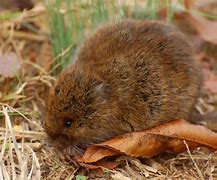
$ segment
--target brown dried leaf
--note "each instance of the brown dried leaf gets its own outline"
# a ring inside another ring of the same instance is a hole
[[[117,151],[114,149],[109,149],[108,147],[104,147],[100,145],[95,145],[97,146],[92,146],[88,148],[87,149],[83,157],[79,158],[79,160],[77,161],[83,162],[87,162],[85,163],[91,162],[95,162],[99,160],[99,156],[100,154],[100,159],[101,159],[105,157],[119,155],[122,153],[117,150]],[[107,140],[106,142],[108,142]]]
[[[211,93],[216,94],[217,92],[217,77],[214,79],[210,79],[204,82],[205,89],[209,90]]]
[[[214,45],[217,45],[217,22],[213,21],[211,21],[198,14],[194,13],[194,11],[184,12],[175,11],[174,13],[174,17],[178,20],[182,20],[184,22],[189,22],[188,24],[193,27],[201,38],[201,39]],[[166,8],[162,8],[159,12],[160,17],[166,18],[168,12]],[[185,4],[185,6],[188,8],[186,9],[191,8],[195,6],[189,1],[189,4]],[[190,26],[190,32],[192,31]],[[197,41],[200,43],[202,42]],[[189,29],[189,27],[186,28]]]
[[[146,131],[129,133],[116,137],[113,139],[100,144],[93,145],[88,148],[82,158],[77,161],[88,163],[95,162],[105,157],[124,154],[131,156],[138,157],[151,157],[166,151],[175,152],[175,153],[182,152],[186,150],[186,146],[183,142],[185,139],[190,149],[195,148],[199,146],[206,146],[212,148],[217,149],[217,134],[210,130],[202,126],[198,125],[194,125],[187,122],[183,120],[177,120],[157,127]]]
[[[199,34],[202,39],[206,41],[216,45],[217,43],[217,22],[215,22],[208,20],[201,16],[197,15],[193,13],[184,13],[184,17],[190,22]]]
[[[192,0],[184,0],[184,5],[186,9],[191,9],[195,7],[195,2]]]
[[[17,74],[16,73],[20,67],[21,65],[21,63],[17,56],[14,52],[10,52],[6,54],[3,54],[1,50],[0,51],[0,75],[4,76],[5,77],[13,77]]]
[[[103,160],[96,162],[94,165],[81,162],[79,164],[83,167],[94,170],[97,169],[107,168],[108,169],[113,169],[117,167],[120,163],[121,162],[115,162]]]
[[[204,84],[204,88],[210,92],[214,94],[216,94],[217,92],[217,77],[211,70],[207,69],[204,68],[203,70]]]

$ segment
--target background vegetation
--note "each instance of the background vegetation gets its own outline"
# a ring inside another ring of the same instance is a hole
[[[86,34],[94,29],[101,24],[106,22],[117,21],[123,18],[150,19],[158,19],[158,13],[160,8],[166,8],[168,12],[166,19],[167,22],[171,22],[173,14],[173,8],[178,8],[182,7],[182,1],[160,0],[152,0],[142,1],[134,0],[130,1],[104,0],[90,0],[86,1],[78,0],[70,1],[72,0],[46,0],[46,6],[48,11],[50,24],[52,49],[54,58],[53,65],[55,70],[58,67],[59,71],[66,66],[71,60],[72,53],[75,49],[84,36]]]

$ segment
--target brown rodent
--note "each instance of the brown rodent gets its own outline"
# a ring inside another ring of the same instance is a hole
[[[136,131],[141,131],[167,122],[176,119],[189,119],[194,107],[200,88],[200,75],[198,67],[192,55],[193,51],[191,47],[183,35],[174,27],[160,22],[150,21],[126,20],[118,23],[106,25],[98,29],[95,33],[85,40],[77,52],[71,65],[61,74],[57,83],[50,91],[47,106],[47,113],[45,123],[45,130],[52,139],[75,150],[82,149],[92,144],[104,141],[121,134]]]

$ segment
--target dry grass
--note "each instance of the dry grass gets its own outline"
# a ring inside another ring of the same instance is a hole
[[[19,144],[17,141],[15,135],[13,131],[11,122],[10,118],[8,114],[8,107],[3,106],[3,113],[5,117],[5,122],[6,128],[4,128],[5,133],[3,134],[2,135],[1,139],[2,143],[1,152],[0,167],[1,165],[0,172],[0,178],[3,179],[7,180],[14,179],[34,179],[32,180],[40,179],[41,176],[40,165],[37,157],[31,146],[35,144],[28,144],[26,143],[21,131],[18,135],[16,135],[21,137],[21,141]]]
[[[46,136],[44,133],[32,131],[19,131],[12,128],[11,120],[8,114],[12,109],[3,105],[2,107],[5,120],[6,127],[0,129],[2,145],[1,150],[1,154],[0,179],[40,179],[40,177],[43,179],[70,179],[74,178],[76,173],[79,173],[90,177],[92,176],[96,178],[97,174],[75,166],[72,162],[67,161],[64,156],[58,155],[54,148],[46,145],[44,140]],[[129,157],[120,157],[115,161],[122,161],[121,167],[117,168],[116,170],[104,171],[103,177],[107,179],[145,179],[178,179],[176,178],[185,179],[213,179],[217,178],[217,155],[205,148],[199,148],[191,152],[189,150],[186,152],[178,155],[164,154],[154,158],[146,159],[141,159]]]

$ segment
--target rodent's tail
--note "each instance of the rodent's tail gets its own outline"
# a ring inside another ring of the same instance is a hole
[[[203,125],[212,130],[217,132],[217,111],[209,112],[211,113],[203,114],[204,115],[199,114],[199,112],[194,111],[191,116],[189,120],[191,122],[195,124],[198,124]]]

